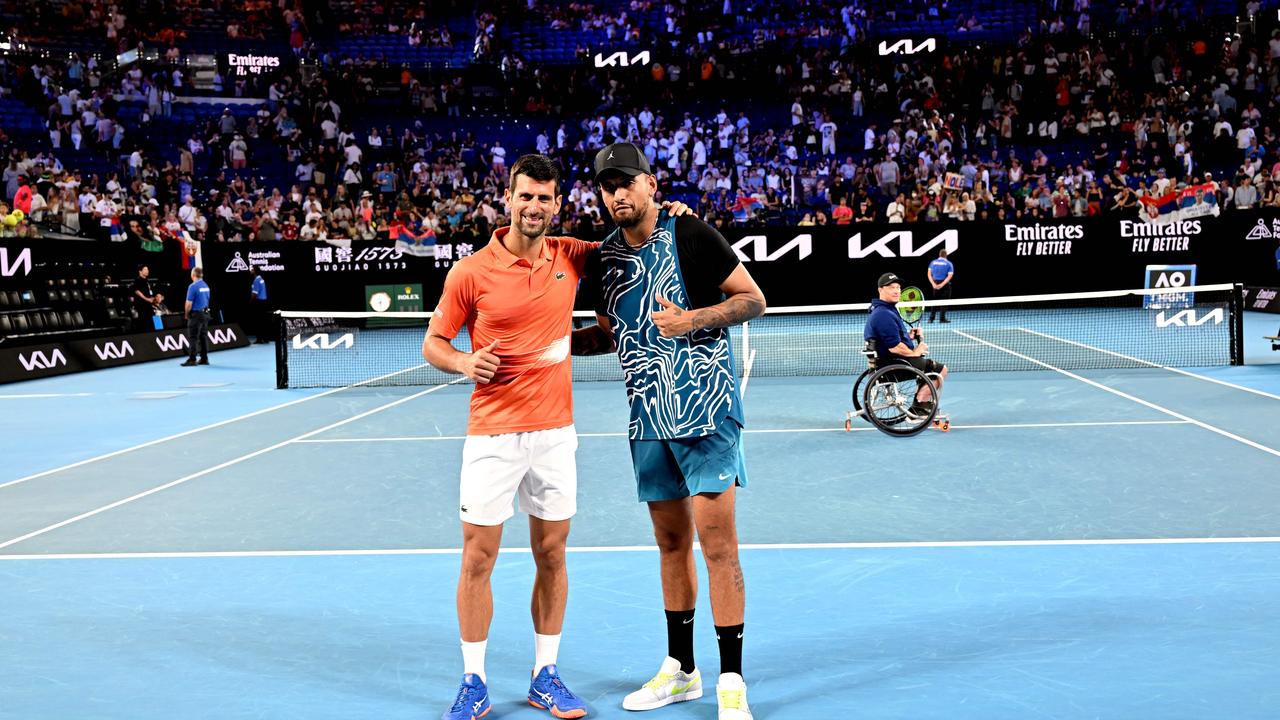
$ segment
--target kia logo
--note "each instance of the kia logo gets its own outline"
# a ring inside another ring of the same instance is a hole
[[[95,344],[93,348],[99,359],[104,361],[108,359],[122,359],[135,355],[134,350],[128,341],[121,341],[119,345],[113,342],[108,342],[100,346]]]
[[[309,349],[316,350],[327,350],[339,347],[352,348],[354,344],[354,335],[350,333],[345,333],[331,340],[329,333],[316,333],[305,338],[300,334],[293,338],[292,345],[295,350]]]
[[[68,363],[61,350],[56,348],[47,355],[42,351],[35,351],[27,355],[19,354],[18,357],[20,362],[26,371],[52,369],[60,365],[64,366]]]
[[[156,337],[155,341],[162,352],[169,352],[181,350],[190,347],[187,338],[183,335],[174,334]]]
[[[802,234],[796,236],[775,251],[770,252],[768,245],[768,235],[750,235],[743,238],[731,246],[740,261],[745,262],[751,261],[764,262],[775,260],[794,249],[798,252],[798,259],[804,259],[812,253],[812,236],[808,234]],[[752,249],[750,258],[745,252],[748,245]]]
[[[897,231],[891,232],[869,244],[863,245],[862,233],[856,233],[848,240],[848,258],[853,259],[864,258],[874,254],[887,258],[902,257],[920,257],[934,249],[940,247],[950,255],[958,249],[958,231],[953,229],[944,231],[917,248],[914,243],[913,231]]]
[[[11,277],[18,275],[20,269],[22,275],[29,275],[32,269],[31,248],[24,248],[10,261],[9,248],[0,247],[0,276]]]
[[[610,54],[607,57],[600,53],[595,54],[594,59],[594,66],[597,68],[621,66],[622,67],[638,65],[647,65],[650,61],[650,51],[645,51],[639,52],[628,61],[627,52],[621,51]]]

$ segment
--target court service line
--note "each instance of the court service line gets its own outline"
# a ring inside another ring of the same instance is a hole
[[[7,541],[0,543],[0,549],[16,544],[162,491],[288,445],[295,441],[321,433],[410,401],[467,379],[464,375],[456,379],[376,407],[351,417],[227,461],[185,476],[171,482],[145,491]]]
[[[768,550],[883,549],[978,548],[1084,546],[1121,546],[1280,543],[1280,537],[1258,537],[1160,538],[1128,538],[1027,540],[917,541],[743,544],[738,548],[745,551]],[[0,555],[0,561],[134,559],[268,558],[283,557],[404,556],[461,555],[461,548],[423,548],[419,549],[386,549],[218,551],[113,553],[84,553]],[[657,546],[568,546],[567,553],[600,553],[657,552]],[[527,547],[502,547],[500,552],[506,554],[527,554],[532,551]],[[694,548],[700,550],[700,543],[694,542]]]
[[[1194,424],[1202,428],[1275,456],[1280,457],[1280,451],[1240,436],[1225,430],[1116,389],[1001,346],[972,336],[958,330],[952,330],[958,334],[964,336],[988,346],[1053,371],[1171,416]]]
[[[1123,354],[1033,330],[1025,328],[1017,328],[1018,330],[1038,336],[1106,354],[1133,362],[1179,374],[1196,379],[1205,381],[1248,392],[1273,399],[1280,400],[1280,396],[1253,388],[1221,380],[1181,369],[1158,364]]]
[[[992,424],[951,425],[951,429],[995,429],[1052,428],[1161,425],[1176,425],[1191,424],[1189,420],[1169,420],[1093,421],[1050,423]],[[467,439],[465,435],[442,436],[406,436],[339,438],[323,438],[299,440],[294,441],[301,444],[358,443],[393,442],[446,441],[459,441]],[[850,431],[846,431],[840,427],[825,428],[763,429],[743,429],[744,434],[826,433],[833,432],[861,432],[876,431],[874,427],[855,428]],[[578,433],[578,438],[619,438],[626,437],[628,433],[617,432],[613,433]]]
[[[23,477],[0,484],[1,489],[85,465],[100,461],[155,445],[243,420],[342,391],[375,382],[392,376],[426,367],[426,363],[404,370],[400,370],[357,383],[327,390],[323,392],[265,408],[235,417],[122,449]]]

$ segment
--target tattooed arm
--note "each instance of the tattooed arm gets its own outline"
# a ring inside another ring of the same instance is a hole
[[[744,266],[739,264],[719,287],[728,297],[719,304],[694,310],[683,310],[659,294],[656,299],[662,309],[652,314],[653,319],[663,337],[675,337],[699,329],[730,327],[760,316],[765,312],[766,304],[763,294]]]

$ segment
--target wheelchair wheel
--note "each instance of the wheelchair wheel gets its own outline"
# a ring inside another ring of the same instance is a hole
[[[862,387],[868,376],[875,372],[871,369],[866,369],[857,377],[853,385],[852,392],[852,401],[854,408],[854,415],[863,415]]]
[[[881,431],[894,436],[910,436],[920,433],[931,425],[937,413],[937,388],[927,375],[914,367],[906,365],[890,365],[877,370],[866,380],[862,403],[867,419]],[[931,403],[926,413],[915,408],[915,397],[921,385],[927,385],[935,402]]]

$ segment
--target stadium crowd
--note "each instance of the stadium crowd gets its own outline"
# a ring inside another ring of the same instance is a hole
[[[568,234],[599,235],[608,223],[587,165],[595,150],[619,138],[644,147],[666,196],[684,199],[712,224],[843,224],[859,221],[915,222],[1130,214],[1180,188],[1206,188],[1222,211],[1280,204],[1280,148],[1273,125],[1280,91],[1280,32],[1224,33],[1204,7],[1156,0],[1114,3],[1107,19],[1093,17],[1090,0],[1037,5],[1036,22],[1007,42],[963,42],[985,26],[981,13],[961,3],[777,3],[750,20],[733,16],[730,2],[557,4],[536,1],[490,4],[474,16],[475,37],[455,37],[419,3],[345,4],[330,37],[317,37],[302,10],[250,0],[229,14],[227,38],[276,38],[302,61],[229,83],[219,70],[208,88],[198,88],[184,61],[182,22],[198,5],[154,2],[127,19],[116,6],[74,2],[61,6],[70,28],[104,27],[112,51],[150,44],[163,48],[154,58],[119,67],[91,53],[13,54],[0,61],[1,100],[37,112],[47,131],[39,138],[0,135],[4,157],[4,234],[34,234],[41,227],[110,239],[311,240],[338,238],[486,236],[507,219],[503,198],[507,165],[524,152],[550,153],[567,171],[560,225]],[[574,66],[534,61],[513,41],[521,27],[630,41],[663,36],[646,66],[593,69],[585,44]],[[333,37],[390,33],[410,45],[474,44],[472,67],[418,68],[337,50]],[[878,58],[872,36],[903,17],[941,19],[952,29],[934,52]],[[179,142],[155,141],[174,126],[175,105],[261,98],[200,117]],[[56,19],[39,14],[26,41],[32,48],[54,33]],[[88,154],[106,160],[103,172],[88,171],[64,159]],[[495,131],[492,117],[509,118],[519,133]],[[1258,13],[1253,0],[1236,11]]]

